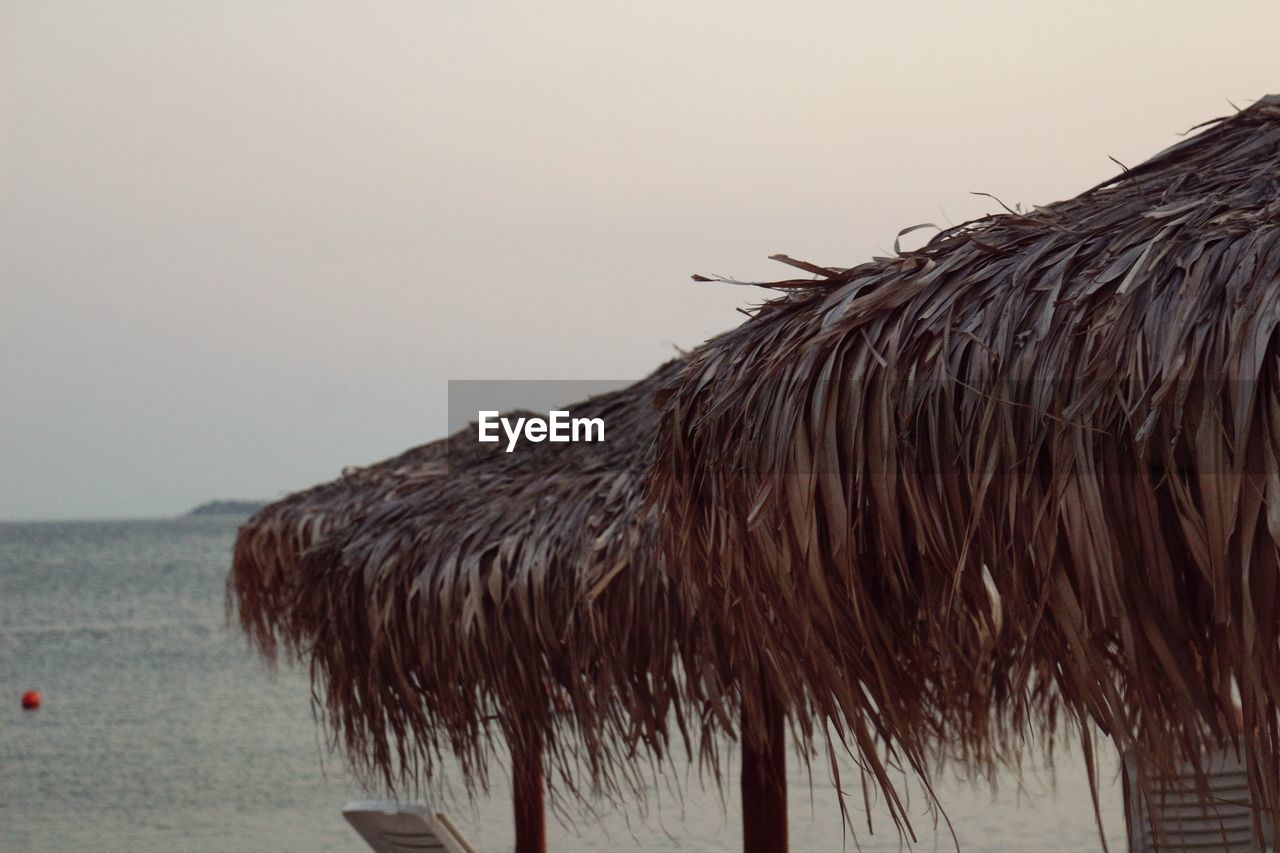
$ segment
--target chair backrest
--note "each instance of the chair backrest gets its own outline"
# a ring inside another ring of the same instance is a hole
[[[1188,764],[1171,776],[1161,776],[1153,781],[1145,797],[1139,786],[1136,765],[1132,760],[1125,760],[1129,849],[1135,853],[1153,853],[1157,851],[1223,851],[1227,853],[1256,853],[1262,849],[1255,840],[1253,825],[1254,810],[1245,765],[1235,752],[1222,750],[1206,756],[1202,764],[1207,777],[1209,799],[1205,799],[1204,792],[1198,785],[1194,769]]]
[[[376,853],[477,853],[457,828],[443,813],[433,813],[423,804],[404,804],[393,801],[360,801],[349,803],[343,810],[344,817]]]

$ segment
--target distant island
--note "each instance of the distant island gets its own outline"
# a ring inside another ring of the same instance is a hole
[[[249,516],[265,505],[266,501],[240,500],[215,500],[201,504],[188,512],[186,516],[223,516],[227,515],[244,516]]]

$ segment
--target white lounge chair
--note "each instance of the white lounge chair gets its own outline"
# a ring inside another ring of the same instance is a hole
[[[478,853],[445,814],[432,812],[423,804],[404,804],[393,801],[356,801],[348,804],[343,810],[344,817],[376,853]]]
[[[1268,837],[1266,847],[1258,847],[1253,834],[1253,807],[1245,764],[1232,750],[1222,750],[1205,757],[1204,763],[1210,799],[1206,801],[1197,783],[1194,770],[1189,766],[1172,776],[1161,776],[1153,785],[1149,797],[1142,796],[1138,787],[1136,765],[1131,761],[1125,761],[1125,795],[1130,852],[1135,853],[1154,853],[1158,851],[1224,851],[1228,853],[1252,853],[1273,849],[1273,840]],[[1264,831],[1270,822],[1264,817]]]

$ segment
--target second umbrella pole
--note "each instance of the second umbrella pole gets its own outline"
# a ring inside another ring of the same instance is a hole
[[[512,775],[512,791],[515,825],[515,853],[546,853],[546,841],[544,797],[544,783],[542,761],[543,750],[541,740],[523,744],[511,743]]]
[[[741,721],[742,741],[741,793],[743,817],[743,853],[786,853],[788,846],[787,800],[785,734],[785,717],[780,702],[766,686],[763,690],[761,719],[755,729],[744,704]]]

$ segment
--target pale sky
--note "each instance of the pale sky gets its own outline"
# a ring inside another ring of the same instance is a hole
[[[734,309],[765,298],[765,292],[689,281],[692,272],[772,279],[788,272],[765,258],[775,251],[843,267],[889,251],[899,229],[919,222],[953,223],[994,209],[976,190],[1026,205],[1071,196],[1117,171],[1108,154],[1131,165],[1177,140],[1180,131],[1280,88],[1276,46],[1280,4],[1269,2],[744,3],[740,2],[545,3],[401,2],[2,2],[0,6],[0,519],[169,516],[210,498],[272,498],[444,434],[446,380],[480,378],[638,379],[669,356],[743,320]]]

